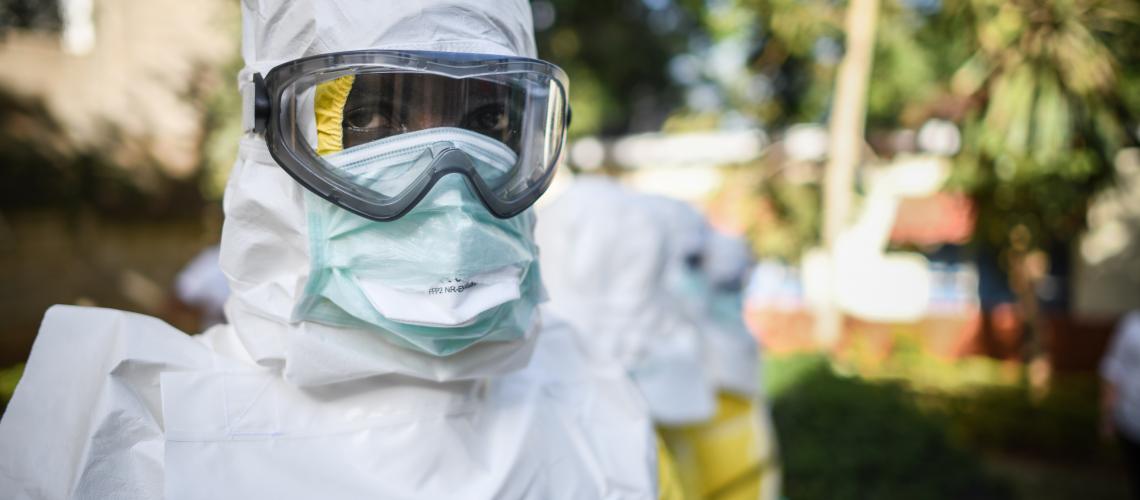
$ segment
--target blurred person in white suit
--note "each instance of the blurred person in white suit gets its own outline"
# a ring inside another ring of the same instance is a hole
[[[780,499],[781,476],[775,434],[761,386],[760,347],[743,320],[744,292],[752,266],[751,250],[743,239],[725,234],[713,228],[705,217],[687,202],[662,196],[646,195],[646,202],[665,234],[668,262],[665,278],[666,287],[698,326],[705,349],[706,370],[715,389],[716,411],[712,417],[698,424],[666,429],[663,435],[676,463],[676,469],[687,491],[696,497],[735,499]]]
[[[566,190],[541,210],[542,221],[537,230],[546,282],[551,296],[551,308],[575,324],[593,346],[618,358],[646,397],[650,411],[670,454],[666,457],[677,474],[678,485],[684,498],[778,498],[779,484],[772,434],[759,394],[759,356],[756,343],[744,326],[740,309],[741,286],[750,264],[748,250],[712,237],[702,216],[694,211],[679,211],[675,201],[637,193],[606,177],[586,175],[576,177]],[[707,269],[700,266],[701,259],[713,259]]]

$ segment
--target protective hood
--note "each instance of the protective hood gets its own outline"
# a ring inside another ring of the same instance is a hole
[[[366,0],[243,0],[243,34],[242,53],[247,70],[264,72],[277,64],[302,57],[340,51],[366,49],[395,49],[496,54],[536,57],[531,13],[528,2],[517,0],[499,0],[492,2],[476,0],[419,0],[412,2],[377,2]]]
[[[662,232],[662,243],[665,249],[667,262],[665,271],[667,284],[674,289],[683,286],[684,273],[690,269],[699,271],[703,265],[705,250],[710,232],[710,228],[703,215],[690,205],[680,200],[658,195],[645,195],[643,202],[654,216],[654,220]]]
[[[239,156],[226,189],[224,208],[226,217],[219,260],[233,291],[225,312],[253,360],[263,366],[282,367],[286,380],[297,385],[319,385],[390,373],[437,381],[481,378],[516,370],[528,363],[540,319],[536,313],[530,330],[521,340],[480,343],[450,357],[437,357],[395,346],[370,331],[289,320],[312,270],[303,188],[284,172],[269,155],[263,138],[247,134],[240,143]],[[490,2],[425,0],[413,2],[282,0],[243,0],[243,56],[246,64],[238,80],[245,100],[251,98],[253,74],[293,59],[330,52],[365,49],[406,49],[536,56],[529,4],[520,0]],[[252,120],[250,105],[243,109],[246,123]]]
[[[703,268],[706,276],[713,287],[722,289],[739,288],[743,286],[752,265],[752,259],[751,252],[747,243],[744,239],[714,230],[709,236],[704,249]]]
[[[704,354],[697,326],[683,311],[675,297],[667,292],[662,279],[670,257],[665,232],[648,208],[643,196],[630,192],[611,180],[587,176],[579,178],[556,200],[542,210],[537,230],[544,281],[551,299],[550,306],[559,316],[570,320],[597,349],[617,358],[631,375],[647,399],[654,421],[665,424],[684,424],[702,421],[711,417],[715,404],[711,384],[705,374]]]
[[[743,303],[741,289],[750,263],[747,245],[741,240],[716,232],[701,213],[683,201],[660,196],[647,196],[647,201],[663,234],[668,256],[665,273],[667,288],[699,326],[705,350],[707,371],[718,389],[746,396],[755,396],[759,388],[759,348],[744,322],[742,313]]]
[[[744,321],[745,296],[744,292],[752,265],[751,251],[746,241],[739,237],[725,234],[714,230],[710,234],[704,249],[703,270],[711,289],[708,311],[710,333],[707,337],[715,362],[715,376],[718,385],[724,390],[744,395],[755,395],[759,393],[762,378],[760,346]]]

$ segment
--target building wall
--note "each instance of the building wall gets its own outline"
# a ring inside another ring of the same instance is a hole
[[[202,80],[220,78],[215,69],[237,55],[239,35],[238,3],[221,0],[94,0],[91,10],[95,36],[90,50],[80,55],[63,49],[62,33],[12,30],[0,42],[0,89],[31,99],[40,99],[69,136],[65,139],[79,145],[97,144],[118,147],[114,157],[125,167],[156,160],[169,175],[188,176],[198,164],[203,111],[193,98],[194,89],[232,83]]]

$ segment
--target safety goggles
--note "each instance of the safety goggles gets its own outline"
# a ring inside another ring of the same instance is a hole
[[[491,213],[500,218],[513,217],[533,204],[549,185],[561,156],[570,117],[566,74],[556,66],[540,60],[506,56],[418,51],[365,50],[321,55],[290,61],[254,78],[253,131],[264,134],[271,156],[301,185],[330,202],[369,219],[384,221],[397,219],[413,208],[444,175],[455,173],[465,176],[469,186]]]

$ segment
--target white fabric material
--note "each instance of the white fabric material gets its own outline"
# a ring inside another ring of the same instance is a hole
[[[656,443],[643,400],[618,364],[581,346],[575,332],[544,311],[522,341],[479,343],[454,356],[441,358],[401,349],[368,332],[288,320],[310,270],[302,190],[269,156],[262,138],[245,137],[227,188],[220,262],[233,291],[225,311],[231,323],[192,338],[153,318],[111,310],[58,306],[48,311],[22,379],[0,425],[0,490],[5,498],[223,499],[228,498],[457,498],[656,498]],[[313,0],[243,0],[244,77],[284,60],[330,51],[390,47],[535,55],[529,6],[523,1],[318,2]]]
[[[521,268],[513,266],[473,276],[456,286],[461,287],[470,283],[478,283],[462,293],[434,293],[429,289],[427,298],[421,293],[412,293],[385,286],[378,282],[365,280],[359,282],[361,289],[374,308],[389,319],[405,323],[432,326],[464,326],[471,323],[477,315],[498,305],[520,298]]]
[[[656,216],[655,220],[665,233],[666,244],[670,248],[667,274],[670,287],[701,330],[708,354],[706,358],[707,370],[718,389],[754,397],[759,391],[759,347],[742,321],[728,321],[715,316],[711,304],[715,286],[735,279],[742,280],[743,276],[732,277],[731,273],[747,274],[747,247],[741,256],[739,247],[733,250],[734,244],[725,240],[729,237],[715,233],[703,216],[693,207],[683,201],[659,196],[647,196]],[[686,279],[687,262],[693,256],[699,257],[700,267],[699,277],[704,287],[698,294],[687,288]]]
[[[575,498],[655,498],[655,440],[639,394],[616,363],[591,356],[565,323],[547,320],[529,366],[510,374],[489,379],[440,383],[393,376],[304,388],[284,381],[279,371],[256,365],[229,326],[219,326],[192,338],[151,317],[104,309],[57,306],[48,311],[27,368],[0,425],[0,488],[5,499],[110,498],[120,499],[381,498],[390,499]]]
[[[720,325],[712,325],[710,333],[704,336],[711,361],[710,374],[718,389],[744,396],[758,396],[761,387],[760,352],[757,343],[748,331],[741,324],[739,329]]]
[[[333,327],[310,322],[290,323],[291,315],[308,279],[310,261],[302,187],[294,181],[270,157],[263,140],[259,138],[247,138],[242,141],[237,162],[231,175],[224,203],[226,219],[223,229],[221,267],[230,279],[232,295],[225,311],[228,319],[256,362],[264,366],[283,366],[286,380],[299,385],[320,385],[377,375],[396,374],[438,381],[480,378],[517,370],[526,364],[539,324],[535,325],[522,341],[478,343],[457,354],[443,358],[398,347],[369,331]]]
[[[645,195],[645,203],[665,230],[664,241],[669,258],[669,274],[678,274],[681,268],[677,263],[683,263],[689,256],[699,256],[703,258],[711,229],[706,219],[692,206],[681,200],[659,195]]]
[[[725,234],[714,229],[709,235],[704,248],[702,261],[704,273],[714,287],[720,286],[739,285],[746,280],[753,263],[751,252],[747,243],[743,238]]]
[[[648,202],[664,235],[670,258],[667,264],[670,288],[699,327],[706,352],[705,369],[717,391],[732,393],[752,400],[753,421],[761,428],[756,434],[757,442],[753,444],[766,461],[762,474],[760,499],[780,498],[781,478],[776,437],[760,382],[761,377],[759,345],[743,321],[743,311],[727,308],[741,299],[735,290],[743,285],[751,265],[751,253],[744,240],[717,232],[693,206],[679,200],[650,195]],[[695,272],[691,266],[697,262],[699,267]]]
[[[302,188],[272,160],[262,139],[248,135],[240,144],[239,157],[230,178],[225,197],[226,222],[223,231],[221,266],[231,282],[233,295],[226,307],[226,316],[259,365],[284,365],[286,380],[301,385],[324,384],[381,374],[399,374],[439,381],[478,378],[510,372],[526,364],[537,323],[521,342],[479,343],[445,359],[401,349],[368,332],[334,328],[307,322],[289,324],[290,314],[308,278],[310,269]],[[246,65],[239,77],[244,85],[251,81],[254,72],[266,73],[273,66],[296,58],[338,51],[365,49],[412,49],[536,56],[529,4],[519,1],[436,0],[377,4],[366,0],[243,0],[243,55]]]
[[[735,311],[731,314],[711,308],[710,334],[706,337],[714,362],[714,376],[720,389],[746,396],[758,395],[761,387],[761,357],[760,346],[743,321],[743,310]],[[730,236],[714,230],[710,234],[705,246],[702,262],[704,273],[714,289],[713,293],[727,293],[717,287],[731,286],[743,288],[750,272],[752,261],[750,249],[742,238]],[[743,309],[744,303],[738,305]]]
[[[419,203],[399,219],[381,223],[354,214],[308,191],[304,191],[310,260],[308,277],[300,298],[295,297],[290,319],[348,328],[362,328],[393,344],[439,357],[451,356],[477,343],[514,342],[524,338],[534,323],[538,304],[546,299],[537,264],[538,252],[534,239],[534,211],[528,210],[508,220],[494,216],[460,174],[444,176],[407,201]],[[514,153],[501,142],[469,131],[452,128],[437,128],[394,136],[354,147],[328,157],[336,176],[366,190],[393,193],[406,191],[445,150],[459,144],[470,147],[459,153],[484,180],[493,183],[514,164]],[[491,279],[484,287],[475,277]]]
[[[1113,414],[1119,430],[1134,440],[1140,440],[1140,310],[1129,314],[1120,322],[1112,342],[1100,366],[1100,373],[1103,378],[1116,386],[1118,398]]]
[[[647,398],[654,421],[668,425],[694,423],[710,419],[715,410],[715,395],[705,367],[704,352],[697,327],[665,288],[663,279],[668,257],[663,232],[644,202],[644,198],[604,178],[580,177],[556,200],[541,210],[536,231],[540,248],[544,280],[551,299],[550,307],[585,333],[587,340],[599,350],[617,357],[631,374]]]

